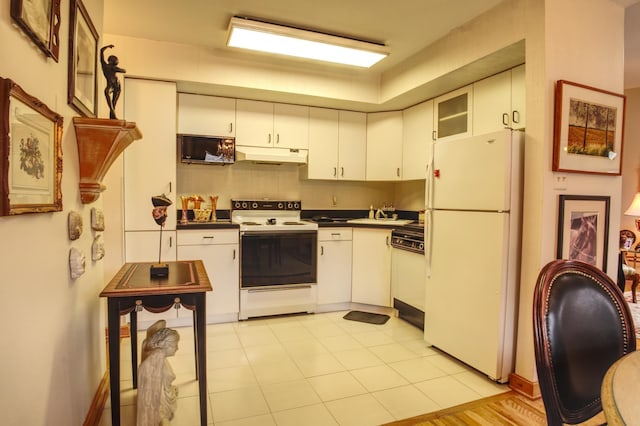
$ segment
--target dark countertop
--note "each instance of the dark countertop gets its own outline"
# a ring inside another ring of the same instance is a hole
[[[214,222],[212,221],[202,222],[190,221],[186,224],[177,223],[176,228],[178,230],[188,230],[211,229],[240,229],[238,224],[231,223],[231,221],[227,219],[220,219]]]

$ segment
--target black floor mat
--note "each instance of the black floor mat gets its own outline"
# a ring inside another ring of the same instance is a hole
[[[360,311],[351,311],[342,318],[348,320],[357,321],[372,324],[380,325],[384,324],[390,319],[389,315],[372,313]]]

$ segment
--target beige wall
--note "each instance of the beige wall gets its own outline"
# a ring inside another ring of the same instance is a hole
[[[78,114],[66,104],[67,87],[69,16],[69,1],[63,1],[61,7],[60,53],[58,62],[46,58],[12,22],[8,0],[0,9],[0,76],[12,79],[30,94],[64,117],[63,138],[62,212],[34,214],[0,218],[1,253],[0,260],[3,328],[0,373],[2,380],[0,387],[0,423],[4,425],[42,425],[46,424],[81,425],[88,412],[91,401],[105,370],[104,304],[98,296],[104,285],[102,261],[91,262],[91,246],[94,234],[90,228],[90,207],[102,207],[102,200],[88,206],[81,203],[78,190],[79,171],[75,133],[70,119]],[[86,273],[73,281],[70,277],[68,259],[71,246],[86,254]],[[80,213],[84,222],[84,230],[79,240],[69,241],[67,227],[67,215],[72,210]],[[101,32],[103,0],[83,0],[96,28]]]
[[[626,101],[626,114],[625,139],[623,157],[623,164],[621,210],[622,214],[621,218],[620,229],[625,229],[632,230],[636,236],[636,241],[640,242],[640,233],[637,229],[635,223],[635,217],[624,215],[624,211],[628,208],[635,194],[640,191],[640,126],[635,117],[640,116],[640,88],[625,89]]]

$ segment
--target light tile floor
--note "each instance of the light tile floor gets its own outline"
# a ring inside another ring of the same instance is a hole
[[[208,424],[219,426],[244,425],[377,425],[430,412],[508,391],[508,386],[498,384],[442,353],[427,346],[423,340],[421,331],[393,315],[385,325],[372,325],[342,319],[347,311],[317,314],[269,318],[207,326],[207,358]],[[175,417],[170,424],[178,426],[194,426],[199,424],[198,386],[195,377],[192,328],[177,328],[181,336],[178,353],[169,359],[177,377],[174,383],[178,387],[179,397]],[[135,425],[136,391],[132,389],[129,339],[123,339],[121,347],[121,417],[123,426]],[[99,425],[110,425],[110,405],[108,401]],[[145,334],[141,331],[137,342],[141,344]]]

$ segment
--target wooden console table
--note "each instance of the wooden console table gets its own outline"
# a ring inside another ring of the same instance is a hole
[[[206,292],[213,290],[201,260],[189,260],[187,261],[169,262],[169,276],[162,278],[150,278],[150,263],[126,263],[101,292],[100,297],[106,297],[108,305],[108,345],[112,426],[120,426],[120,344],[119,332],[121,315],[130,314],[132,371],[133,387],[137,389],[137,310],[144,308],[153,313],[163,312],[171,308],[178,302],[184,307],[193,311],[193,323],[195,350],[196,374],[199,385],[200,419],[202,426],[207,424],[206,352],[205,307]]]

